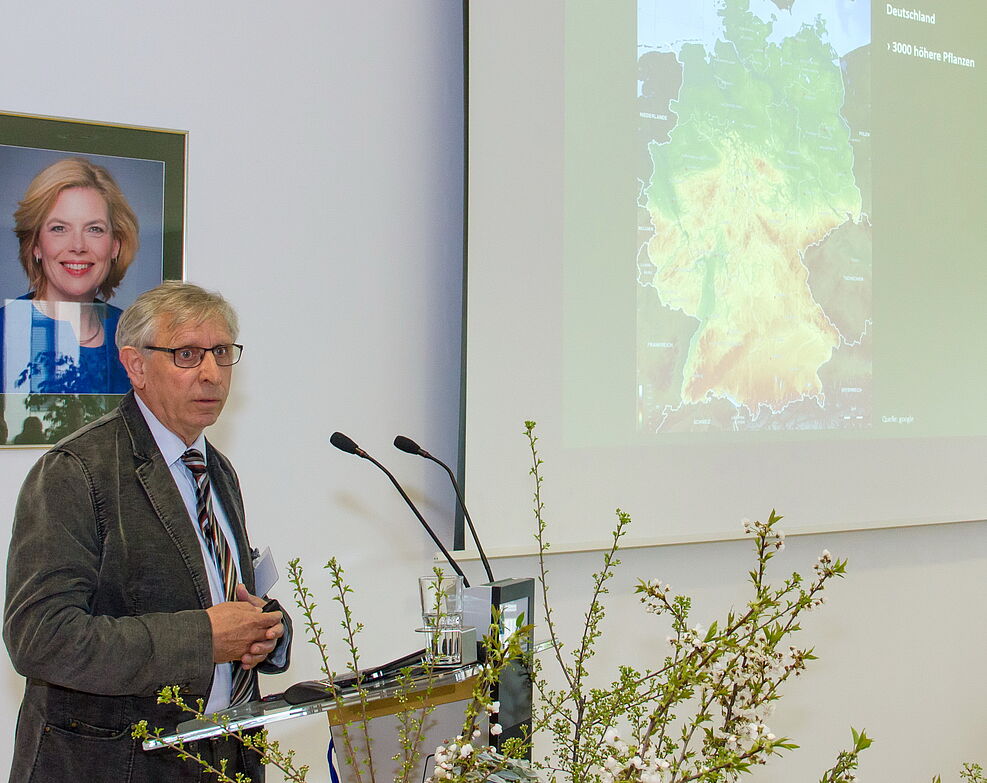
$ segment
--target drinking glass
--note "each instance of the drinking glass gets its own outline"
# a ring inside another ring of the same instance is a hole
[[[458,665],[462,660],[463,602],[463,579],[460,575],[450,576],[440,574],[419,577],[419,588],[423,626],[421,630],[426,636],[426,656],[434,665]]]

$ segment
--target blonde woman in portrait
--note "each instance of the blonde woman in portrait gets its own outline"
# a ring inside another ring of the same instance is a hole
[[[115,181],[106,169],[83,158],[65,158],[45,168],[31,181],[14,215],[20,262],[27,276],[29,292],[0,306],[0,340],[3,393],[98,394],[125,394],[131,387],[116,352],[115,333],[121,310],[108,303],[133,260],[139,245],[138,219]]]

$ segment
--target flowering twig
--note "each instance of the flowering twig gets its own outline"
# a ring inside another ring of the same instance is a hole
[[[372,745],[369,728],[369,701],[359,664],[360,657],[357,636],[363,629],[363,624],[355,620],[347,599],[352,590],[344,580],[344,571],[336,558],[331,558],[324,567],[330,572],[330,582],[335,594],[332,600],[340,605],[343,614],[340,624],[344,631],[343,641],[347,645],[351,669],[355,676],[354,686],[358,694],[361,719],[357,721],[360,727],[360,735],[362,742],[362,754],[358,752],[350,733],[350,724],[342,725],[342,734],[344,742],[345,759],[355,774],[357,783],[362,783],[362,768],[365,764],[371,781],[376,781],[373,762]]]
[[[791,635],[801,630],[800,615],[824,603],[822,592],[830,580],[844,577],[846,564],[824,551],[813,567],[815,575],[808,582],[797,572],[777,586],[768,582],[768,562],[784,549],[784,536],[777,527],[782,518],[772,510],[766,522],[744,521],[745,532],[753,537],[756,566],[749,572],[752,596],[741,612],[730,611],[722,623],[712,622],[708,629],[690,623],[691,599],[671,592],[670,586],[655,579],[638,583],[637,590],[648,613],[667,616],[671,622],[668,654],[655,668],[641,672],[621,666],[619,678],[605,688],[588,688],[586,666],[600,637],[607,581],[613,576],[620,541],[631,518],[619,508],[611,547],[604,554],[602,570],[594,574],[590,604],[572,662],[563,657],[560,635],[551,611],[544,555],[549,550],[541,491],[542,480],[533,422],[526,422],[535,486],[534,504],[539,550],[539,564],[547,624],[565,684],[561,690],[550,690],[543,679],[535,680],[541,699],[535,727],[547,729],[554,739],[554,755],[544,761],[546,768],[576,783],[631,781],[675,783],[734,780],[774,755],[798,747],[787,738],[776,736],[766,723],[786,681],[801,674],[815,656],[813,650],[787,644]],[[854,748],[841,753],[834,768],[826,773],[822,783],[842,783],[870,739],[854,731]],[[627,727],[628,741],[621,738],[620,727]]]
[[[309,769],[308,765],[294,766],[295,750],[282,751],[278,741],[270,739],[266,730],[262,729],[245,733],[241,730],[231,729],[228,719],[221,715],[206,716],[203,711],[205,705],[201,699],[197,700],[197,706],[193,707],[185,703],[178,686],[165,686],[158,696],[157,703],[175,706],[195,719],[217,721],[224,736],[229,736],[243,744],[245,748],[255,751],[264,765],[272,765],[281,771],[285,780],[295,783],[305,783]],[[184,742],[180,740],[168,740],[162,737],[163,732],[160,728],[150,729],[145,719],[134,725],[131,736],[141,741],[156,739],[164,747],[176,752],[179,759],[192,761],[200,766],[203,771],[214,776],[217,783],[249,783],[250,778],[243,773],[236,773],[231,778],[227,773],[227,759],[220,759],[218,768],[202,758],[201,754],[188,750]]]

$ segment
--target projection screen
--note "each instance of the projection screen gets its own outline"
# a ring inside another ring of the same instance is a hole
[[[533,549],[532,484],[524,420],[536,420],[545,481],[543,498],[557,551],[604,546],[618,506],[634,516],[628,543],[640,545],[737,537],[742,517],[763,518],[773,508],[786,515],[786,531],[807,532],[973,520],[987,517],[984,465],[987,442],[983,227],[985,199],[984,7],[960,0],[930,0],[903,6],[859,0],[641,0],[629,2],[474,0],[468,7],[468,176],[465,346],[464,475],[468,502],[488,549],[507,553]]]

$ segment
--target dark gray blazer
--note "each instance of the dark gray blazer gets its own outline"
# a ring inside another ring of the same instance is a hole
[[[198,781],[199,772],[167,751],[144,752],[130,736],[131,725],[142,718],[167,732],[187,717],[155,700],[163,685],[180,684],[189,704],[208,694],[214,670],[210,623],[204,609],[212,604],[198,540],[180,494],[131,392],[116,410],[53,446],[31,470],[19,494],[8,560],[3,636],[15,669],[28,679],[17,725],[11,781],[114,781]],[[239,483],[230,462],[207,444],[207,460],[214,493],[218,493],[236,538],[244,584],[253,593],[253,573]],[[259,765],[246,771],[257,781],[263,778]],[[261,671],[281,670],[263,663]]]

